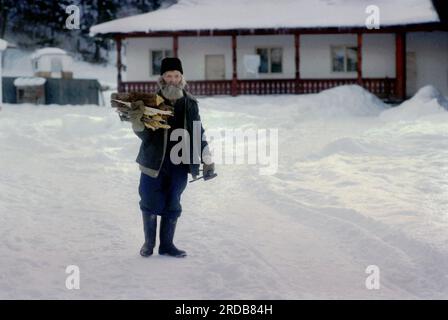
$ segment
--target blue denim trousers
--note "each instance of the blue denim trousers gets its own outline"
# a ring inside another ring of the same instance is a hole
[[[175,165],[171,161],[169,156],[166,156],[163,163],[157,178],[151,177],[141,172],[139,188],[140,200],[139,204],[142,211],[144,213],[154,214],[171,218],[177,218],[181,215],[182,209],[181,202],[181,194],[186,188],[188,177],[188,166],[184,164]]]

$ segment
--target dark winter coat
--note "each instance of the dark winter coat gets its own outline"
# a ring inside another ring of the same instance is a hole
[[[169,139],[169,130],[165,129],[158,129],[154,131],[145,127],[143,131],[134,131],[135,133],[142,141],[139,152],[135,161],[145,168],[148,168],[151,176],[156,177],[158,176],[161,166],[165,157],[169,156],[169,150],[167,150]],[[204,129],[201,123],[201,135],[197,138],[201,140],[201,152],[199,155],[199,150],[193,151],[193,121],[200,121],[199,109],[197,100],[190,94],[184,90],[183,91],[184,96],[176,100],[174,107],[178,109],[182,103],[183,105],[184,115],[184,123],[183,127],[187,130],[190,136],[190,159],[188,172],[195,176],[199,176],[199,163],[203,163],[202,157],[202,153],[208,145],[207,141],[201,139],[204,132]],[[163,97],[161,90],[157,93]]]

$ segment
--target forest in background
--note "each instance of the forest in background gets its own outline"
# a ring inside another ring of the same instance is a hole
[[[83,60],[96,63],[103,63],[107,61],[108,53],[114,43],[109,39],[89,37],[89,28],[94,25],[116,19],[152,11],[173,4],[176,0],[83,0],[0,0],[0,38],[4,39],[23,49],[36,49],[49,46],[62,48],[72,53],[81,55]],[[66,21],[69,16],[65,9],[71,5],[78,5],[80,16],[79,29],[66,29]]]

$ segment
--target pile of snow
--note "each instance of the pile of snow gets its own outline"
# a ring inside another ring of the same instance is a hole
[[[414,120],[428,115],[428,116],[440,114],[445,114],[448,109],[448,101],[441,93],[438,89],[431,85],[428,85],[418,90],[418,92],[411,98],[405,101],[398,106],[390,109],[384,112],[380,115],[380,119],[388,121],[405,120]]]
[[[362,117],[377,116],[388,107],[377,97],[365,89],[358,85],[344,85],[325,90],[311,97],[307,101],[300,113],[300,117],[308,119],[313,118],[321,119],[325,118],[344,117],[350,116],[355,117]]]

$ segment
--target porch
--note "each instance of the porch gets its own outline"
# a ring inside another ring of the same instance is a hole
[[[236,81],[230,80],[215,80],[187,81],[188,87],[186,89],[194,95],[237,95],[242,94],[249,95],[253,94],[257,95],[270,94],[300,94],[317,93],[323,90],[342,85],[354,84],[358,84],[377,96],[382,99],[394,99],[397,95],[395,78],[364,78],[360,80],[355,79],[253,79],[247,80],[237,79]],[[152,92],[157,91],[157,83],[153,81],[149,82],[120,82],[119,91],[123,92],[138,91]]]
[[[237,36],[248,34],[243,30],[225,30],[213,33],[213,36],[231,36],[231,79],[219,80],[187,80],[188,84],[187,88],[193,95],[230,95],[234,96],[242,94],[248,95],[255,94],[259,95],[268,94],[299,94],[316,93],[337,86],[351,84],[358,84],[382,99],[393,101],[400,101],[405,99],[406,83],[406,64],[405,54],[406,50],[405,31],[401,28],[385,28],[381,30],[368,30],[361,28],[356,28],[345,30],[302,30],[295,29],[279,30],[254,30],[250,35],[285,34],[293,34],[293,41],[294,77],[271,79],[240,79],[237,74]],[[356,35],[357,63],[355,77],[347,78],[302,78],[300,71],[301,58],[300,53],[301,34],[340,34],[349,33]],[[362,67],[363,37],[364,33],[391,33],[395,35],[395,58],[395,77],[387,78],[378,78],[364,77]],[[119,91],[153,91],[158,89],[155,80],[145,81],[123,81],[121,73],[123,66],[121,59],[122,49],[122,40],[127,38],[140,37],[148,38],[166,36],[172,37],[172,51],[174,56],[178,57],[179,37],[202,36],[210,36],[210,32],[193,33],[184,31],[171,32],[135,33],[123,35],[114,35],[117,46],[117,79]]]

